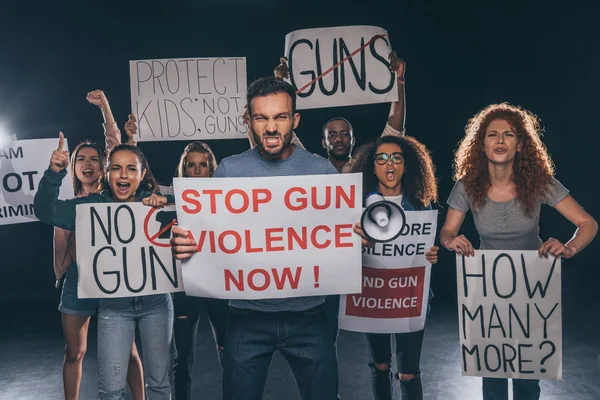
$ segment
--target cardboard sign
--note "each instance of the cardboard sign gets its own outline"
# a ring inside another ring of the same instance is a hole
[[[406,221],[399,237],[392,242],[378,243],[372,248],[363,248],[363,264],[362,293],[342,296],[340,303],[339,323],[340,329],[369,333],[400,333],[418,331],[424,328],[428,307],[431,267],[430,263],[425,259],[425,254],[435,242],[437,219],[437,211],[405,211]]]
[[[530,379],[562,379],[561,266],[561,258],[539,258],[537,251],[506,251],[484,250],[476,252],[474,257],[457,256],[458,305],[462,369],[463,375],[475,376]]]
[[[39,221],[35,216],[33,201],[39,182],[48,166],[52,154],[58,145],[58,139],[36,139],[34,140],[21,140],[15,141],[8,147],[0,149],[0,225],[4,225]],[[63,181],[58,199],[68,199],[74,197],[69,168]],[[65,148],[68,148],[67,139],[65,139]]]
[[[243,178],[175,178],[174,183],[178,224],[189,231],[191,237],[196,241],[198,250],[188,261],[182,262],[186,293],[196,296],[232,299],[262,299],[360,292],[360,237],[351,230],[355,222],[359,220],[361,212],[361,174],[342,175],[328,175]]]
[[[247,138],[247,127],[244,123],[242,116],[246,102],[246,59],[242,57],[198,58],[144,60],[130,61],[130,75],[132,110],[138,121],[137,141],[198,140]]]
[[[76,228],[76,249],[78,272],[78,298],[118,298],[184,291],[180,263],[176,261],[172,255],[169,241],[176,214],[174,206],[159,209],[146,206],[140,203],[99,203],[77,205]]]
[[[298,89],[297,109],[307,109],[398,101],[397,85],[394,73],[389,70],[390,64],[388,56],[392,50],[388,34],[384,29],[371,26],[347,26],[341,27],[298,30],[286,35],[285,54],[288,59],[290,77],[289,82]]]

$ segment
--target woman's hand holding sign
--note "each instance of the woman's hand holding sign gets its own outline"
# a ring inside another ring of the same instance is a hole
[[[182,228],[178,226],[173,226],[172,231],[173,236],[170,241],[174,257],[179,260],[184,260],[190,258],[193,254],[197,252],[197,244],[193,238],[191,238],[189,231]]]
[[[462,254],[466,256],[475,256],[475,251],[470,241],[463,235],[460,235],[453,238],[445,240],[443,244],[448,250],[457,252],[458,254]]]
[[[160,208],[167,204],[167,198],[164,196],[153,193],[152,195],[141,200],[144,205]]]
[[[573,256],[577,252],[572,248],[564,244],[558,240],[554,238],[550,238],[542,244],[538,250],[538,256],[548,258],[549,254],[556,257],[569,258]]]
[[[425,256],[426,260],[432,264],[436,264],[438,261],[438,255],[439,247],[437,246],[432,246],[429,251],[425,252]]]
[[[64,144],[64,135],[61,131],[59,134],[59,142],[57,150],[54,150],[51,156],[50,163],[50,169],[54,172],[60,172],[64,170],[68,166],[69,162],[69,151],[64,149],[63,150]]]
[[[360,222],[356,222],[353,228],[354,232],[360,236],[361,236],[361,245],[364,247],[374,247],[375,243],[369,240],[364,233],[361,226]]]

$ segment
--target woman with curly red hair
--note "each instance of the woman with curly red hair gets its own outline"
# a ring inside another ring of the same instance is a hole
[[[448,200],[449,209],[439,237],[442,245],[449,250],[468,256],[474,256],[473,244],[464,236],[458,233],[469,208],[473,214],[475,226],[480,237],[480,249],[509,250],[538,250],[540,256],[572,257],[590,243],[597,233],[598,226],[595,220],[578,204],[561,183],[554,178],[554,166],[540,137],[540,127],[537,118],[527,110],[503,103],[489,105],[471,119],[465,129],[465,135],[455,155],[454,166],[454,176],[456,183]],[[539,217],[542,203],[552,206],[577,227],[574,236],[565,244],[551,237],[543,243],[539,236]],[[501,378],[483,378],[483,400],[508,399],[508,380]],[[540,399],[539,380],[513,379],[513,396],[515,400]]]

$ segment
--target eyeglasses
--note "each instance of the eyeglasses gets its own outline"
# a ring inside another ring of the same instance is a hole
[[[401,164],[404,162],[404,158],[403,153],[399,152],[395,152],[391,154],[383,153],[377,153],[374,157],[376,163],[380,165],[385,165],[391,158],[391,161],[395,164]]]

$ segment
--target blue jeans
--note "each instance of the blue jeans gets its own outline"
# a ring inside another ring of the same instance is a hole
[[[508,379],[504,378],[483,378],[482,387],[483,385],[483,400],[508,400]],[[512,379],[513,387],[513,400],[538,400],[540,397],[540,393],[539,380]]]
[[[303,400],[336,400],[338,375],[335,353],[328,315],[324,305],[301,312],[264,312],[242,309],[230,308],[227,324],[224,357],[223,396],[224,400],[261,400],[272,356],[278,349],[289,363]]]
[[[171,392],[169,381],[169,371],[171,364],[170,352],[172,343],[173,309],[171,298],[169,294],[161,294],[128,298],[110,299],[101,299],[98,314],[98,357],[100,377],[100,386],[99,395],[100,399],[115,400],[125,399],[127,380],[127,371],[136,324],[139,330],[139,337],[143,351],[143,364],[147,389],[147,399],[152,400],[169,400]]]

